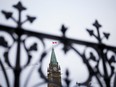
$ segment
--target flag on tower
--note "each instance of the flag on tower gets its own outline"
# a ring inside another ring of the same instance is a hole
[[[52,42],[52,44],[57,44],[57,42]]]

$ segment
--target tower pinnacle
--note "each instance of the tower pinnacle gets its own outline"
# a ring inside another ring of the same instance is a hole
[[[57,65],[58,62],[57,61],[55,53],[53,48],[52,47],[52,51],[50,63],[54,65]]]

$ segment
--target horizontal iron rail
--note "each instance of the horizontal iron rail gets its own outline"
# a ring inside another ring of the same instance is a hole
[[[69,42],[72,43],[83,45],[85,45],[89,47],[103,47],[103,48],[111,50],[116,52],[116,47],[107,45],[106,44],[102,44],[91,42],[80,40],[69,38],[61,36],[52,35],[38,32],[31,31],[21,28],[20,31],[19,30],[20,29],[16,29],[18,28],[8,26],[0,25],[0,29],[1,31],[12,32],[16,32],[18,30],[19,33],[20,32],[23,34],[26,34],[40,38],[52,39],[62,41],[64,40]]]

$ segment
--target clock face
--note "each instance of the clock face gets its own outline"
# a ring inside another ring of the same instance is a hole
[[[53,67],[53,70],[56,71],[57,71],[57,67]]]

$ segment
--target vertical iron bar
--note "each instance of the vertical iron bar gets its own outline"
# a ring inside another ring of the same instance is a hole
[[[98,38],[99,43],[101,43],[101,39],[100,35],[99,28],[97,28]]]
[[[20,61],[20,50],[22,49],[20,49],[21,35],[19,30],[21,27],[21,11],[19,9],[19,15],[18,26],[18,30],[17,35],[18,33],[18,38],[17,42],[18,42],[17,47],[17,51],[16,62],[15,66],[16,64],[16,66],[14,70],[15,79],[14,80],[14,87],[20,87],[20,76],[21,72]]]

